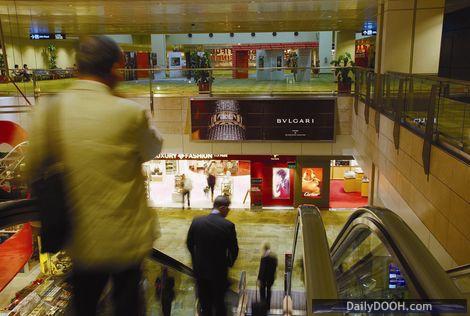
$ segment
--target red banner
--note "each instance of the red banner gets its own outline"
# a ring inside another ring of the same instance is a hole
[[[22,229],[16,233],[0,245],[0,292],[4,289],[23,267],[28,261],[32,254],[33,249],[32,238],[32,229],[30,223],[24,225]]]

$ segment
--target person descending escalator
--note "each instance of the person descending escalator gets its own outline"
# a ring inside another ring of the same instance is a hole
[[[257,281],[259,289],[260,295],[261,300],[265,301],[267,306],[268,311],[270,309],[271,297],[271,289],[274,283],[275,279],[276,271],[278,262],[277,261],[277,256],[271,251],[269,243],[265,242],[263,246],[263,254],[260,263],[259,271]]]
[[[49,210],[47,197],[53,197],[53,201],[62,203],[61,210],[57,209],[56,218],[67,215],[68,236],[60,236],[63,244],[53,244],[58,239],[44,233],[46,227],[62,228],[47,216],[42,216],[42,234],[41,238],[43,251],[55,249],[64,245],[73,262],[71,280],[73,288],[72,305],[76,316],[96,316],[98,302],[107,283],[111,279],[114,315],[130,316],[137,315],[142,308],[140,287],[142,262],[151,252],[158,233],[156,214],[148,207],[142,163],[154,158],[161,150],[163,140],[157,130],[153,127],[146,110],[135,102],[116,96],[113,90],[121,79],[120,64],[123,58],[121,48],[107,36],[90,36],[80,40],[76,53],[79,77],[67,91],[44,101],[36,107],[32,122],[32,128],[26,166],[32,184],[42,184],[34,186],[42,215]],[[54,167],[56,181],[52,183],[46,175]],[[46,184],[53,189],[60,187],[62,192],[60,196],[53,190],[44,191]]]
[[[187,236],[187,247],[191,255],[195,278],[196,278],[196,287],[201,309],[200,316],[223,316],[227,315],[225,303],[225,294],[229,287],[228,274],[229,267],[233,266],[238,256],[239,251],[235,226],[233,223],[226,219],[229,212],[230,200],[227,196],[217,196],[214,201],[212,212],[208,215],[195,218],[191,224]]]

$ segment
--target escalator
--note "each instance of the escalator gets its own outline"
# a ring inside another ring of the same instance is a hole
[[[388,209],[373,207],[360,208],[352,214],[331,246],[329,247],[319,209],[313,206],[303,206],[299,208],[293,247],[294,262],[292,275],[286,278],[286,293],[303,290],[305,294],[307,310],[294,310],[292,314],[311,315],[313,299],[416,299],[420,300],[433,299],[461,299],[468,296],[470,275],[468,266],[459,268],[446,272],[412,230],[398,216]]]
[[[193,272],[188,266],[154,248],[152,252],[143,264],[143,278],[141,286],[143,292],[142,311],[146,310],[146,315],[162,315],[161,303],[157,294],[158,289],[162,289],[164,284],[168,284],[167,280],[172,279],[175,296],[172,306],[171,315],[177,315],[181,316],[196,315],[197,303],[195,296],[195,282]],[[20,315],[70,315],[70,287],[65,276],[51,277],[44,277],[40,273],[30,285],[16,294],[17,298],[6,310],[1,310],[4,306],[0,306],[0,312],[1,316]],[[39,214],[32,200],[18,200],[0,203],[0,231],[7,227],[38,221]],[[232,315],[242,315],[241,310],[244,298],[237,293],[245,293],[246,281],[245,274],[243,271],[237,288],[229,290],[226,296],[227,303],[233,306]],[[112,306],[110,298],[111,288],[107,287],[98,307],[99,315],[112,315]],[[0,266],[0,272],[4,270]],[[2,293],[0,288],[0,299]]]
[[[316,207],[306,205],[299,208],[293,237],[291,263],[286,271],[283,291],[275,291],[272,298],[272,308],[269,315],[283,315],[288,310],[291,315],[312,315],[313,300],[326,299],[451,299],[469,298],[470,290],[470,266],[466,266],[453,269],[448,272],[444,271],[437,261],[415,234],[397,215],[387,209],[372,207],[360,208],[352,214],[330,247],[320,212]],[[156,295],[155,279],[162,277],[166,268],[168,276],[174,278],[176,296],[173,304],[172,315],[196,315],[196,305],[194,281],[192,270],[180,262],[155,249],[144,265],[144,280],[142,286],[145,291],[145,302],[141,302],[148,315],[161,315],[161,307]],[[38,220],[38,213],[30,199],[0,203],[0,228]],[[237,289],[229,294],[227,299],[233,307],[233,315],[252,315],[251,304],[256,298],[255,289],[246,288],[246,274],[242,273]],[[110,307],[104,298],[100,315],[110,315]],[[48,298],[49,293],[44,291],[42,299]]]

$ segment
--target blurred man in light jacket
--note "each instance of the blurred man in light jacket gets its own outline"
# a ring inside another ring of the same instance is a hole
[[[77,53],[77,62],[79,70],[79,79],[65,92],[39,105],[33,116],[28,165],[30,177],[34,180],[40,173],[45,160],[48,143],[47,135],[53,135],[55,150],[60,156],[66,171],[65,176],[67,199],[71,209],[72,231],[67,249],[73,261],[74,308],[76,315],[95,315],[97,303],[104,288],[110,278],[113,283],[113,294],[115,315],[136,315],[139,308],[139,283],[141,276],[141,263],[150,252],[158,231],[155,215],[147,206],[142,163],[151,159],[161,151],[162,137],[150,124],[146,111],[136,103],[113,95],[112,90],[120,80],[119,65],[123,53],[114,41],[104,36],[94,36],[81,40]],[[51,121],[50,109],[56,110],[56,122]]]

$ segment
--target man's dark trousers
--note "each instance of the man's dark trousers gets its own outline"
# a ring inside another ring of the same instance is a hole
[[[260,299],[266,302],[267,304],[268,309],[270,309],[271,297],[271,290],[273,283],[269,284],[265,282],[260,282],[259,286],[260,294]]]
[[[116,272],[82,270],[74,269],[72,274],[73,298],[73,308],[76,316],[93,316],[97,314],[96,311],[99,299],[109,279],[111,279],[113,284],[112,297],[114,311],[114,315],[119,316],[133,316],[142,315],[140,310],[141,301],[139,298],[139,286],[141,278],[141,270],[139,265],[128,269]]]
[[[201,313],[202,316],[226,316],[227,314],[225,303],[225,294],[227,289],[227,285],[219,281],[215,281],[207,279],[197,279],[197,288],[199,300],[200,301]]]

